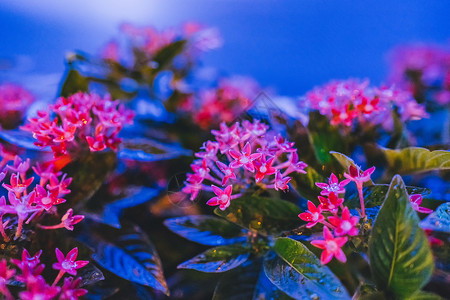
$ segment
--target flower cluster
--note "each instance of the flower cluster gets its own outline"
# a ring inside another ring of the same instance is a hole
[[[203,144],[202,151],[195,154],[198,158],[191,166],[194,173],[188,173],[183,191],[191,195],[191,200],[195,199],[201,190],[214,192],[216,196],[210,199],[207,204],[213,206],[217,206],[224,211],[230,204],[231,200],[240,197],[242,192],[252,184],[256,184],[262,188],[271,188],[284,191],[288,190],[288,184],[291,179],[288,175],[293,172],[305,173],[306,164],[298,159],[297,150],[291,142],[269,130],[269,126],[257,120],[251,122],[246,120],[241,123],[237,122],[230,127],[221,122],[220,130],[211,130],[215,137],[215,141],[208,141]],[[239,192],[233,195],[233,190]]]
[[[362,125],[366,124],[381,125],[387,129],[391,129],[393,124],[392,111],[395,108],[398,112],[402,121],[415,120],[428,117],[424,107],[418,104],[411,93],[391,87],[390,88],[384,87],[379,88],[369,86],[369,80],[362,81],[354,79],[335,81],[330,82],[307,93],[300,104],[318,111],[329,118],[332,125],[352,126],[356,121]]]
[[[6,231],[7,228],[17,224],[15,236],[17,238],[21,236],[24,223],[28,224],[32,221],[36,221],[45,212],[53,214],[56,213],[56,205],[66,202],[63,197],[71,192],[68,188],[73,178],[67,178],[67,175],[57,171],[53,164],[50,163],[44,166],[38,164],[32,168],[36,175],[39,176],[39,182],[32,187],[35,177],[28,177],[27,174],[30,168],[30,159],[23,160],[16,156],[12,165],[8,165],[6,169],[0,173],[0,181],[1,183],[8,173],[10,177],[2,185],[7,193],[7,197],[0,197],[0,233],[5,241],[9,241],[9,236]],[[73,225],[79,223],[84,217],[79,215],[73,216],[73,212],[70,208],[62,218],[61,224],[53,226],[41,226],[45,229],[54,229],[64,227],[73,231]],[[4,215],[15,216],[16,218],[9,217],[6,222],[3,222]]]
[[[20,86],[14,84],[8,83],[0,84],[0,125],[8,129],[13,128],[19,124],[22,121],[24,114],[34,100],[34,98],[32,94]]]
[[[19,298],[22,300],[33,300],[37,299],[48,300],[56,299],[61,300],[74,300],[78,299],[86,294],[87,290],[80,288],[81,284],[81,278],[69,277],[65,278],[62,287],[56,285],[67,271],[70,275],[76,276],[77,272],[76,270],[88,264],[88,261],[76,261],[78,249],[74,247],[68,254],[66,258],[59,249],[55,249],[58,262],[53,265],[53,268],[60,271],[52,285],[49,285],[41,274],[45,270],[45,265],[40,263],[40,258],[42,250],[38,252],[33,256],[24,248],[21,259],[11,259],[11,263],[17,267],[13,269],[8,268],[6,259],[0,260],[0,295],[4,295],[6,300],[13,300],[14,298],[7,286],[8,281],[14,281],[22,283],[25,287],[24,291],[19,292]]]
[[[391,82],[404,88],[410,91],[418,98],[422,98],[424,93],[428,90],[432,91],[431,99],[433,99],[440,104],[445,105],[450,104],[450,49],[432,45],[407,45],[396,48],[391,55],[391,71],[389,79]]]
[[[45,111],[38,111],[37,116],[33,118],[29,118],[29,122],[22,129],[32,132],[36,140],[35,145],[42,147],[50,146],[54,153],[55,157],[67,154],[86,145],[92,151],[101,151],[108,148],[116,151],[121,141],[118,135],[124,125],[132,123],[134,115],[133,111],[127,109],[117,101],[112,101],[109,96],[103,98],[95,94],[82,93],[80,92],[71,96],[58,98],[54,105],[51,105],[49,110]]]
[[[222,122],[231,122],[238,116],[245,111],[249,109],[252,102],[257,95],[259,88],[258,84],[250,78],[240,77],[234,77],[220,80],[216,88],[208,89],[200,92],[197,98],[191,95],[187,96],[181,107],[183,109],[193,113],[194,122],[203,128],[210,128]]]
[[[146,26],[144,27],[137,27],[131,24],[127,23],[121,25],[120,29],[131,43],[134,49],[145,55],[147,59],[154,56],[162,49],[170,44],[180,40],[184,40],[188,41],[187,50],[186,54],[193,56],[222,46],[222,40],[217,30],[213,28],[209,28],[193,22],[188,22],[179,29],[172,28],[164,30],[159,30],[153,27]],[[104,59],[117,62],[123,62],[124,58],[120,53],[120,47],[118,41],[110,41],[104,48],[101,55]]]

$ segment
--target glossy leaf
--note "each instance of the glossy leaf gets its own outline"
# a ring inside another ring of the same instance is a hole
[[[231,201],[231,205],[224,211],[217,208],[213,211],[218,215],[225,218],[229,221],[248,229],[254,230],[263,235],[272,235],[277,234],[283,231],[289,230],[300,226],[303,222],[298,218],[298,214],[302,212],[297,206],[289,202],[279,199],[256,197],[242,197]]]
[[[190,215],[192,216],[187,216],[169,219],[165,220],[164,223],[170,230],[183,237],[195,242],[205,245],[214,246],[225,245],[244,242],[248,239],[243,235],[243,230],[239,227],[225,220],[216,217],[205,215]]]
[[[357,166],[354,161],[354,160],[349,157],[346,155],[339,152],[334,151],[330,151],[330,153],[339,163],[343,168],[343,171],[348,172],[350,166],[354,166],[355,167]]]
[[[400,176],[396,175],[391,182],[388,193],[375,222],[369,242],[369,250],[370,264],[374,279],[380,289],[385,290],[399,297],[409,297],[426,284],[430,278],[433,271],[433,259],[431,250],[426,235],[419,227],[419,219],[416,213],[411,206],[404,182]]]
[[[321,264],[320,260],[300,242],[287,238],[278,238],[274,247],[275,253],[269,253],[264,262],[264,269],[267,276],[272,283],[289,296],[298,299],[350,299],[346,290],[337,277],[331,272],[327,266]]]
[[[33,135],[29,132],[22,130],[18,129],[20,130],[0,130],[0,139],[1,139],[9,143],[25,149],[32,150],[37,150],[39,151],[43,149],[33,144],[37,141],[33,137]]]
[[[260,273],[257,284],[254,291],[253,298],[254,300],[265,299],[275,299],[280,300],[278,299],[284,300],[293,299],[283,292],[272,283],[267,277],[265,273],[263,267]]]
[[[183,269],[192,269],[203,272],[212,273],[216,273],[228,271],[237,267],[244,263],[249,258],[250,254],[249,249],[241,245],[238,244],[234,245],[230,245],[220,246],[213,248],[209,249],[193,258],[179,265],[178,268]]]
[[[440,205],[436,210],[436,211],[427,216],[425,219],[420,222],[420,227],[427,230],[438,231],[448,233],[450,233],[450,201]]]
[[[147,139],[125,139],[122,144],[120,149],[118,153],[118,157],[122,159],[127,159],[137,161],[141,161],[148,162],[166,160],[176,158],[180,156],[187,156],[191,155],[191,151],[184,149],[177,145],[170,145],[159,143],[153,140]]]
[[[60,96],[65,97],[66,97],[78,92],[87,92],[89,87],[89,80],[80,74],[77,70],[73,69],[70,69],[67,74],[62,85],[60,92]]]
[[[310,113],[308,126],[310,141],[313,147],[316,157],[321,164],[325,165],[333,162],[333,158],[330,154],[331,150],[342,152],[347,152],[347,144],[343,137],[339,132],[339,128],[334,126],[330,125],[328,118],[315,111]]]
[[[162,264],[154,246],[140,228],[134,225],[125,223],[122,229],[118,230],[104,225],[96,225],[89,221],[86,225],[89,232],[85,232],[78,238],[95,251],[91,258],[95,261],[102,267],[122,278],[135,283],[151,287],[166,294],[169,293],[163,273]]]
[[[389,185],[385,184],[374,184],[376,185],[368,186],[363,188],[363,192],[366,208],[374,207],[382,205],[385,199],[389,189]],[[351,208],[356,208],[360,206],[360,202],[358,193],[356,189],[351,189],[347,188],[345,199],[345,205]],[[407,185],[406,189],[409,195],[414,194],[420,194],[423,196],[430,194],[431,192],[429,189],[420,187],[408,186]]]
[[[145,187],[141,187],[136,190],[130,195],[126,197],[108,204],[104,207],[102,219],[104,223],[117,228],[121,228],[120,221],[120,217],[125,209],[137,206],[144,203],[149,201],[157,196],[160,192],[159,190],[151,188]]]
[[[419,291],[408,298],[408,300],[439,300],[443,299],[443,298],[436,294],[431,293],[422,291]]]
[[[114,169],[116,164],[116,153],[112,152],[100,152],[90,153],[71,162],[62,171],[68,174],[68,176],[73,178],[72,182],[70,186],[71,193],[66,196],[67,202],[61,206],[64,209],[67,203],[70,207],[79,206],[92,197],[105,181]]]
[[[450,170],[450,151],[440,150],[431,151],[424,148],[414,147],[410,147],[399,150],[395,150],[384,148],[381,149],[385,156],[388,165],[388,169],[393,173],[404,174],[418,173],[436,170]]]

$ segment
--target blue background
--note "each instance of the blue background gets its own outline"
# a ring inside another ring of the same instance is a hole
[[[223,47],[207,54],[203,64],[213,66],[225,74],[237,74],[253,76],[261,85],[272,87],[278,94],[291,96],[300,95],[314,86],[335,78],[360,77],[369,78],[375,83],[382,83],[387,73],[386,53],[396,44],[408,42],[429,42],[446,44],[450,35],[450,3],[446,0],[437,1],[385,0],[322,0],[270,1],[227,0],[151,1],[147,0],[105,1],[93,0],[2,0],[0,6],[0,80],[10,80],[22,82],[41,97],[55,94],[56,87],[64,68],[64,55],[74,48],[96,54],[100,47],[118,33],[118,25],[125,20],[140,25],[155,25],[160,28],[178,25],[185,21],[193,20],[217,27],[221,32],[225,42]]]

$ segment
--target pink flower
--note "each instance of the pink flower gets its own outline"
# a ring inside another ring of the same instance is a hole
[[[74,300],[78,299],[86,294],[88,291],[84,289],[80,288],[82,281],[81,283],[81,278],[73,279],[75,278],[69,277],[64,279],[64,283],[62,287],[60,297],[59,295],[59,300]]]
[[[48,191],[44,188],[39,185],[37,185],[35,189],[35,203],[36,203],[41,206],[46,210],[48,211],[49,209],[55,205],[57,205],[65,202],[65,199],[61,198],[59,198],[59,191],[56,189]]]
[[[336,175],[332,173],[329,179],[328,184],[324,183],[315,183],[315,185],[322,189],[321,194],[326,196],[330,194],[332,192],[338,194],[345,193],[345,189],[344,187],[350,182],[349,178],[344,180],[339,183],[338,179]]]
[[[22,253],[22,260],[16,259],[11,259],[11,262],[17,266],[21,270],[22,274],[17,276],[16,275],[16,280],[26,283],[26,282],[33,281],[35,277],[40,275],[44,271],[45,265],[40,263],[40,257],[42,253],[42,250],[38,251],[34,256],[31,256],[25,248]]]
[[[39,185],[44,186],[47,182],[53,175],[55,176],[59,176],[63,173],[62,172],[58,172],[55,167],[54,164],[50,163],[45,167],[41,165],[37,162],[35,167],[32,167],[33,170],[40,179]]]
[[[286,172],[289,173],[294,172],[306,174],[307,173],[304,169],[309,166],[308,165],[302,161],[299,161],[299,158],[297,152],[291,152],[291,154],[289,156],[289,160],[290,164]]]
[[[371,180],[370,178],[371,174],[375,171],[375,167],[372,167],[364,171],[363,171],[358,167],[351,165],[349,168],[349,174],[345,173],[344,172],[344,177],[356,183],[357,187],[362,187],[364,182],[367,182]]]
[[[187,180],[185,181],[185,185],[182,190],[182,192],[189,194],[191,194],[190,199],[192,201],[197,197],[199,193],[202,189],[202,185],[203,179],[196,174],[187,174]]]
[[[0,293],[2,289],[2,287],[6,286],[7,281],[14,276],[15,272],[15,270],[13,269],[8,269],[6,259],[2,258],[4,259],[0,260]]]
[[[60,287],[54,286],[49,286],[45,281],[43,277],[39,275],[35,277],[33,281],[28,282],[27,286],[27,290],[19,293],[20,300],[37,300],[35,299],[44,300],[51,300],[55,298],[61,290]]]
[[[35,177],[32,177],[28,179],[22,181],[18,173],[16,174],[12,174],[10,180],[10,185],[3,183],[3,187],[7,189],[7,190],[16,194],[17,195],[19,195],[23,193],[33,181]]]
[[[358,234],[359,230],[355,227],[358,223],[360,218],[356,216],[352,216],[349,211],[348,207],[345,207],[342,212],[342,217],[340,218],[336,216],[332,216],[328,217],[328,219],[332,225],[336,227],[335,231],[336,235],[340,236],[347,235],[354,236]]]
[[[7,168],[11,170],[13,172],[19,173],[21,178],[25,178],[25,176],[27,172],[30,167],[30,159],[26,159],[24,162],[19,156],[16,155],[14,159],[14,163],[13,166],[8,165]]]
[[[56,255],[58,262],[53,264],[53,269],[58,270],[59,270],[64,273],[66,272],[74,276],[77,274],[77,269],[81,268],[85,266],[90,262],[86,261],[76,261],[76,260],[78,253],[78,249],[79,248],[75,247],[68,253],[66,257],[64,255],[58,248],[55,249]]]
[[[223,172],[224,176],[222,180],[222,185],[225,185],[229,179],[236,179],[236,175],[234,173],[234,169],[219,161],[216,161],[216,163],[221,172]]]
[[[241,167],[242,166],[251,172],[254,172],[255,170],[253,163],[254,160],[258,158],[263,154],[259,153],[251,153],[251,146],[249,142],[247,142],[243,149],[243,151],[239,153],[239,152],[231,149],[229,152],[230,156],[235,159],[235,160],[230,163],[230,167],[235,168]]]
[[[311,241],[311,244],[316,247],[324,250],[321,256],[321,263],[326,264],[332,260],[333,256],[340,261],[345,263],[347,259],[344,253],[341,248],[347,242],[348,238],[346,237],[340,237],[334,238],[329,229],[325,226],[323,229],[324,240],[315,240]]]
[[[73,231],[73,225],[74,225],[80,222],[84,219],[84,216],[82,215],[73,215],[73,209],[69,209],[64,215],[61,220],[61,222],[67,230]]]
[[[309,222],[305,227],[310,228],[323,221],[324,221],[324,217],[322,214],[322,204],[320,204],[316,207],[311,201],[308,201],[308,211],[300,214],[298,215],[300,219]]]
[[[274,185],[275,190],[286,190],[288,189],[288,185],[286,185],[290,182],[291,178],[292,177],[283,177],[279,171],[276,172],[276,173]]]
[[[323,210],[325,211],[329,211],[334,214],[338,213],[338,208],[343,204],[344,200],[343,198],[339,198],[334,192],[330,192],[327,198],[321,196],[317,196],[322,205]]]
[[[95,138],[90,136],[86,136],[86,140],[89,146],[89,148],[92,152],[101,151],[102,151],[107,148],[106,147],[103,135],[99,134],[100,135],[96,135]]]
[[[230,204],[231,201],[232,185],[227,186],[224,190],[222,190],[216,186],[212,184],[212,190],[217,195],[209,200],[208,200],[206,204],[211,206],[215,206],[219,205],[220,210],[225,210]]]
[[[421,207],[420,204],[421,204],[423,199],[421,195],[419,194],[411,194],[409,200],[410,198],[410,202],[414,210],[421,213],[425,213],[427,214],[432,212],[434,211],[425,207]]]
[[[207,161],[204,159],[202,159],[200,164],[199,161],[195,161],[195,163],[190,165],[195,174],[200,177],[203,178],[207,177],[209,174],[210,170],[207,165]]]
[[[201,148],[205,150],[204,152],[198,152],[194,155],[200,158],[205,158],[214,160],[216,157],[217,153],[219,149],[219,144],[218,142],[206,141]]]
[[[276,157],[272,157],[267,161],[266,162],[266,158],[263,154],[259,159],[253,161],[253,164],[256,170],[255,180],[258,182],[262,180],[266,175],[271,175],[275,173],[276,169],[272,166],[274,162],[275,158]]]

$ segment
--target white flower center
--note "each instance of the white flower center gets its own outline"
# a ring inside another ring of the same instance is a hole
[[[339,248],[336,242],[334,241],[329,241],[328,243],[327,241],[326,248],[329,252],[333,252],[337,250],[338,248],[339,250]]]
[[[352,228],[352,224],[348,221],[343,221],[341,225],[341,229],[346,232],[347,232]]]
[[[221,202],[224,203],[222,202],[227,202],[229,198],[226,194],[222,194],[219,199],[220,199]]]
[[[249,160],[246,156],[242,156],[239,161],[241,162],[239,163],[245,164],[249,162]]]
[[[265,165],[262,165],[260,168],[260,172],[263,173],[267,172],[267,169]]]

